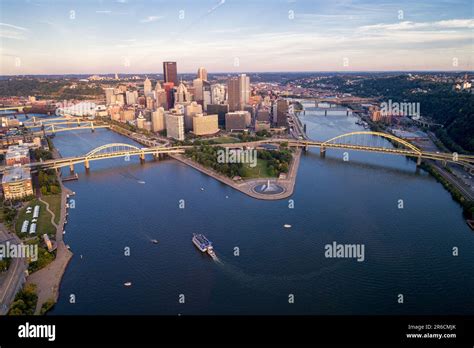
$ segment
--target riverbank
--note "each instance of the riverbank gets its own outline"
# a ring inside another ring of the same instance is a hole
[[[184,155],[178,154],[170,154],[169,156],[205,174],[210,176],[219,181],[253,198],[263,200],[278,200],[288,198],[293,194],[300,161],[302,149],[297,149],[294,154],[290,164],[288,173],[285,179],[259,179],[241,180],[235,181],[204,166],[188,158]],[[262,194],[253,190],[256,186],[265,184],[269,181],[283,188],[283,192],[274,194]]]
[[[56,254],[56,258],[47,266],[28,276],[26,284],[36,284],[38,299],[35,314],[39,315],[43,304],[48,301],[54,301],[55,304],[59,297],[59,289],[61,281],[68,264],[74,254],[68,250],[63,239],[63,228],[66,217],[66,211],[67,195],[73,193],[61,184],[62,188],[61,199],[61,212],[59,221],[56,232],[56,241],[57,245]]]
[[[58,174],[58,180],[61,187],[60,215],[58,220],[55,214],[51,211],[51,222],[55,225],[56,229],[55,238],[57,247],[56,252],[56,258],[49,264],[45,267],[29,275],[25,284],[36,284],[36,290],[38,297],[35,313],[35,315],[41,314],[42,307],[46,302],[53,303],[57,303],[59,296],[59,288],[64,274],[68,264],[74,254],[66,247],[63,238],[63,234],[64,224],[66,220],[66,212],[67,196],[73,192],[65,187],[62,183]],[[54,158],[62,157],[57,149],[52,148]],[[57,225],[54,221],[58,221]]]

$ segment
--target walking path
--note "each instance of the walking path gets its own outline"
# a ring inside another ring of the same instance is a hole
[[[42,198],[38,198],[40,202],[44,203],[46,207],[46,209],[51,215],[51,223],[54,227],[58,228],[58,226],[55,222],[55,213],[52,211],[51,210],[49,206],[49,203],[43,200]]]
[[[66,208],[67,194],[73,193],[61,184],[62,191],[61,196],[61,212],[59,224],[54,223],[55,214],[49,209],[49,205],[47,205],[47,210],[51,213],[53,226],[56,226],[56,242],[57,246],[56,253],[56,258],[47,266],[30,275],[27,279],[27,284],[33,283],[36,284],[37,288],[38,301],[35,313],[36,315],[40,314],[41,308],[46,301],[51,300],[57,301],[59,297],[59,289],[62,277],[73,254],[67,248],[63,240],[63,228],[66,217]]]
[[[263,194],[253,191],[254,187],[261,184],[265,184],[269,179],[267,178],[244,180],[235,181],[204,166],[180,154],[169,154],[169,156],[202,172],[212,177],[253,198],[264,200],[277,200],[286,198],[292,195],[294,190],[302,149],[297,149],[293,155],[293,159],[290,166],[286,179],[271,179],[269,180],[282,187],[284,191],[278,194]]]

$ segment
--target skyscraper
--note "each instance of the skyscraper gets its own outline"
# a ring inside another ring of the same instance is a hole
[[[170,82],[174,83],[175,86],[178,86],[177,67],[177,63],[175,62],[163,62],[163,66],[164,82]]]
[[[167,103],[167,108],[170,109],[174,107],[174,83],[172,82],[167,82],[163,83],[163,89],[165,90]]]
[[[152,128],[153,132],[158,132],[162,131],[166,129],[165,120],[165,112],[163,107],[158,107],[156,111],[152,112],[152,118],[151,116],[152,124]]]
[[[287,119],[288,108],[288,104],[287,100],[283,99],[278,99],[276,103],[276,111],[277,115],[276,120],[278,128],[279,127],[286,127],[288,126]]]
[[[197,78],[193,80],[194,94],[194,99],[197,101],[202,101],[203,99],[203,79],[199,78]]]
[[[165,120],[166,119],[165,123],[166,123],[167,136],[168,138],[172,138],[178,140],[184,140],[184,116],[182,115],[175,115],[167,112]]]
[[[211,103],[214,104],[221,104],[225,102],[226,96],[225,86],[221,84],[215,84],[211,86]]]
[[[150,80],[149,80],[147,76],[144,82],[144,93],[145,97],[150,95],[149,94],[151,93],[152,89],[152,84]]]
[[[233,77],[228,80],[228,102],[230,111],[242,110],[244,106],[249,102],[250,94],[250,84],[249,77],[244,74],[242,74],[237,77]]]
[[[205,80],[207,81],[208,79],[207,70],[203,67],[199,67],[197,74],[197,78],[200,79]]]
[[[186,102],[190,102],[191,100],[191,96],[187,89],[185,85],[181,82],[178,87],[176,91],[174,96],[175,102],[181,103]]]

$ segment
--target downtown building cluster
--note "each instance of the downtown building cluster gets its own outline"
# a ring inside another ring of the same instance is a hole
[[[142,85],[121,83],[115,86],[104,88],[106,107],[97,115],[102,116],[109,116],[112,120],[131,124],[141,129],[156,133],[165,134],[169,138],[184,141],[186,134],[197,136],[213,136],[221,131],[229,132],[240,131],[283,131],[287,125],[287,115],[289,108],[288,102],[284,99],[275,100],[268,96],[259,95],[252,90],[249,76],[242,74],[230,77],[224,82],[213,83],[209,81],[206,69],[200,66],[195,77],[192,81],[178,81],[177,62],[163,62],[163,80],[152,81],[147,76]]]

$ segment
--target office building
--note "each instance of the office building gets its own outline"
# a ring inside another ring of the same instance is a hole
[[[201,113],[194,115],[193,119],[193,133],[198,136],[207,135],[211,135],[216,133],[219,131],[218,124],[218,114],[210,115],[204,115]]]
[[[150,96],[150,95],[146,97],[146,108],[150,110],[154,109],[155,105],[154,106],[155,102],[153,96]]]
[[[30,163],[30,154],[29,149],[27,146],[23,145],[13,145],[8,147],[8,149],[5,155],[5,159],[7,167],[8,166],[12,166],[18,164],[26,164]]]
[[[227,131],[236,131],[248,129],[246,128],[249,127],[251,123],[251,117],[249,112],[245,111],[237,111],[233,112],[230,112],[225,115],[225,127]]]
[[[133,121],[135,118],[135,110],[133,109],[124,109],[119,112],[119,119],[124,122]]]
[[[270,112],[266,109],[260,109],[257,111],[256,118],[257,121],[261,121],[270,122],[271,118],[270,116]]]
[[[193,129],[193,117],[198,114],[202,114],[203,113],[203,109],[201,105],[194,101],[185,107],[184,111],[185,121],[184,119],[185,125],[185,130],[188,131]]]
[[[270,122],[268,121],[260,121],[256,120],[255,125],[255,132],[256,132],[260,131],[265,130],[269,131],[271,127]]]
[[[203,99],[202,104],[205,111],[207,111],[207,107],[210,103],[211,105],[211,85],[208,81],[204,80],[203,81],[203,88],[202,86]]]
[[[187,89],[185,85],[181,82],[178,87],[174,95],[175,104],[176,103],[180,103],[191,102],[191,96]]]
[[[172,109],[174,106],[174,83],[172,82],[166,82],[163,84],[163,88],[165,91],[166,95],[166,99],[167,109]]]
[[[127,91],[125,92],[126,104],[128,105],[132,105],[137,104],[138,96],[138,91]]]
[[[181,140],[181,141],[185,139],[184,134],[184,116],[178,114],[166,113],[165,120],[166,118],[166,125],[167,137],[172,138],[177,140]]]
[[[33,190],[30,170],[31,169],[19,166],[9,170],[5,170],[2,180],[2,184],[4,195],[4,199],[8,200],[12,200],[21,199],[33,195]]]
[[[287,100],[283,99],[278,99],[276,103],[276,121],[277,127],[286,127],[288,126],[287,122],[288,104]]]
[[[140,111],[139,115],[136,120],[136,125],[138,129],[143,129],[145,128],[145,124],[146,120],[141,111]]]
[[[197,74],[197,78],[200,79],[207,81],[208,80],[208,76],[207,71],[204,67],[199,67],[198,70]]]
[[[173,83],[176,87],[178,84],[177,67],[177,63],[175,62],[163,62],[163,66],[164,82],[167,83]]]
[[[115,103],[120,106],[124,106],[125,104],[125,97],[124,93],[119,93],[115,94]]]
[[[155,132],[160,132],[166,129],[165,116],[165,111],[163,107],[160,107],[156,109],[158,110],[153,111],[151,118],[152,124],[152,131]]]
[[[110,105],[115,104],[115,97],[114,92],[115,94],[115,89],[113,88],[106,88],[104,89],[105,91],[106,101],[106,105]]]
[[[233,77],[228,80],[228,102],[230,111],[235,111],[243,109],[244,105],[248,104],[250,96],[250,82],[249,77],[244,74],[242,74],[237,77]]]
[[[220,84],[215,84],[211,85],[211,103],[214,104],[221,104],[225,103],[226,99],[226,90],[224,85]]]
[[[162,107],[166,110],[168,109],[167,94],[165,90],[165,88],[164,90],[159,82],[158,81],[155,87],[155,102],[156,100],[155,106],[158,107]]]
[[[203,99],[203,80],[199,78],[197,78],[193,80],[194,96],[194,100],[197,101],[202,101]]]
[[[145,97],[149,96],[152,91],[152,84],[148,77],[147,76],[144,82],[144,93]]]
[[[210,114],[217,114],[218,116],[218,122],[219,126],[224,127],[225,125],[225,116],[229,111],[229,105],[227,104],[211,104],[207,105],[207,113]]]

